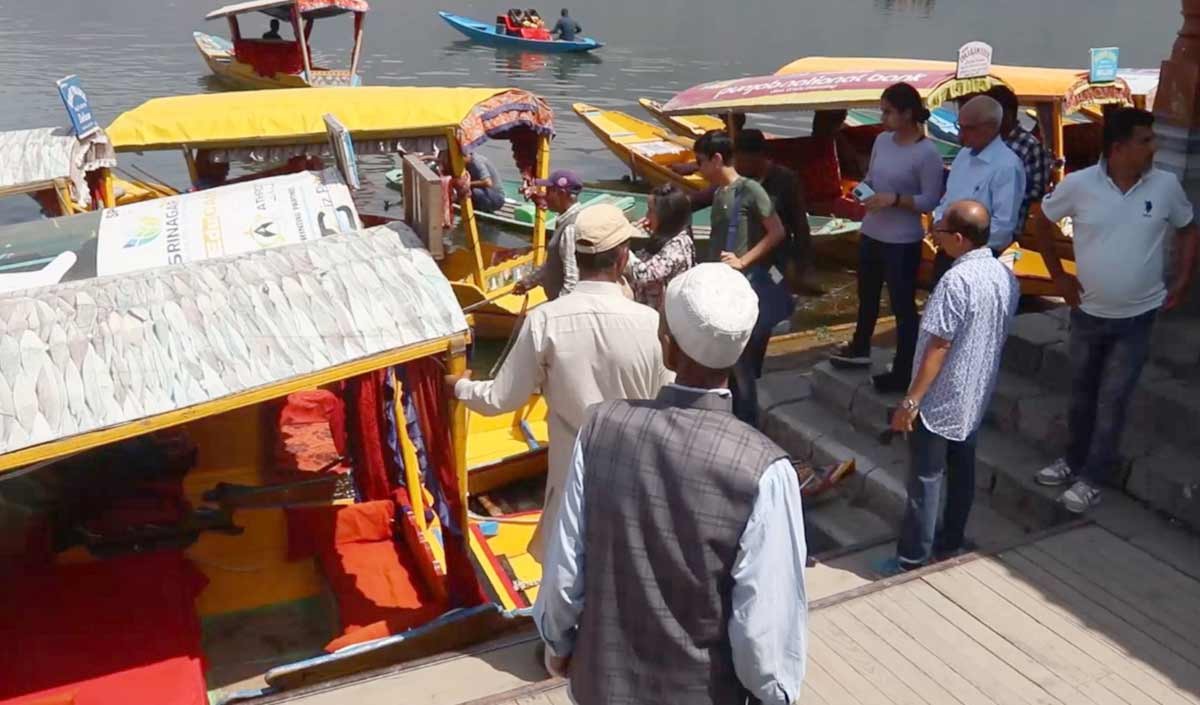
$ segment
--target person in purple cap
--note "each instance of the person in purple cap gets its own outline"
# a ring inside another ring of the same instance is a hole
[[[555,232],[548,242],[546,260],[538,270],[516,284],[513,291],[518,295],[524,294],[540,285],[544,288],[548,299],[553,300],[570,293],[575,287],[579,277],[575,254],[576,245],[575,220],[581,208],[578,197],[583,188],[583,183],[576,173],[568,170],[556,170],[546,179],[538,179],[533,182],[535,186],[544,188],[544,193],[534,196],[539,206],[549,209],[557,214]]]

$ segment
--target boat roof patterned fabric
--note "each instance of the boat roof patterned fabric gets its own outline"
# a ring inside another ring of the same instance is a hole
[[[291,6],[296,6],[305,17],[326,16],[348,12],[367,12],[370,6],[366,0],[250,0],[248,1],[224,6],[207,14],[205,19],[210,20],[252,12],[262,12],[285,19],[290,18]]]
[[[134,421],[276,383],[391,350],[448,337],[467,330],[467,323],[448,281],[411,230],[399,225],[396,230],[384,227],[235,256],[0,295],[0,453]]]
[[[84,179],[87,172],[104,167],[114,167],[116,163],[115,152],[103,130],[83,140],[78,139],[70,127],[62,127],[0,132],[0,190],[26,188],[33,190],[47,187],[56,180],[64,179],[71,183],[73,200],[85,207],[90,199]]]

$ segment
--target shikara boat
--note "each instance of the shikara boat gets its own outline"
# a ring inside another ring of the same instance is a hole
[[[438,15],[449,25],[473,41],[485,45],[545,53],[569,53],[588,52],[601,48],[603,44],[589,37],[582,37],[570,41],[554,39],[546,28],[523,28],[513,27],[506,15],[498,15],[495,23],[485,22],[439,10]]]
[[[653,186],[671,182],[688,192],[698,192],[708,188],[708,183],[700,174],[681,175],[669,168],[673,165],[694,163],[694,155],[691,149],[694,140],[676,135],[662,128],[617,111],[603,110],[584,103],[574,103],[572,108],[605,146],[630,168],[633,174]]]
[[[992,65],[992,74],[1011,88],[1036,121],[1037,133],[1053,156],[1056,166],[1052,172],[1052,183],[1058,183],[1065,173],[1090,166],[1099,159],[1101,151],[1102,108],[1109,105],[1151,105],[1157,89],[1157,72],[1153,70],[1127,70],[1113,83],[1092,83],[1085,69]],[[860,71],[954,71],[954,63],[943,61],[834,57],[810,57],[797,60],[781,68],[776,75],[792,75],[835,70]],[[1017,240],[1026,251],[1023,256],[1029,275],[1023,282],[1023,291],[1055,296],[1054,284],[1041,276],[1046,269],[1037,252],[1041,246],[1028,226]],[[1055,243],[1060,256],[1073,260],[1073,248],[1068,238]],[[1031,218],[1039,211],[1031,207]],[[1133,81],[1137,88],[1133,88],[1125,77]]]
[[[107,128],[117,152],[180,151],[195,182],[210,165],[246,165],[276,174],[317,166],[331,155],[324,114],[333,114],[351,135],[357,154],[399,154],[405,173],[404,221],[412,224],[450,282],[478,340],[505,341],[519,324],[522,311],[546,300],[539,288],[526,297],[511,295],[512,286],[545,260],[545,211],[535,211],[531,248],[514,250],[482,241],[469,198],[460,205],[466,247],[447,246],[444,238],[446,197],[440,177],[429,169],[420,155],[447,150],[454,169],[464,169],[463,154],[492,138],[510,141],[519,171],[531,177],[547,176],[553,117],[542,98],[524,91],[486,88],[371,87],[321,88],[191,95],[154,99],[121,115]],[[537,396],[515,413],[493,418],[471,415],[468,454],[472,480],[488,486],[520,476],[533,476],[544,472],[547,436],[545,404]],[[358,210],[363,222],[371,226],[397,220],[395,213]],[[256,180],[262,172],[252,173],[237,180]]]
[[[685,137],[698,138],[710,130],[725,130],[724,122],[718,117],[706,115],[688,115],[670,116],[663,113],[661,103],[648,98],[638,98],[639,105],[649,113],[665,127],[677,134]]]
[[[70,127],[18,130],[0,133],[0,197],[26,194],[38,203],[44,215],[54,217],[82,212],[114,204],[111,171],[116,165],[115,155],[106,133],[101,129],[81,140]]]
[[[1051,152],[1071,168],[1095,162],[1100,144],[1087,138],[1093,124],[1082,123],[1068,127],[1081,133],[1073,140],[1064,137],[1062,117],[1090,105],[1133,104],[1131,89],[1121,79],[1111,84],[1091,84],[1083,71],[993,65],[989,76],[957,80],[952,62],[865,58],[811,57],[792,62],[773,75],[712,82],[683,91],[663,106],[666,114],[720,114],[728,112],[773,112],[863,109],[876,106],[884,89],[893,82],[903,79],[916,87],[930,109],[1000,84],[1011,87],[1023,103],[1034,107],[1047,118],[1041,132]],[[846,194],[853,184],[842,181],[837,156],[832,144],[817,145],[808,137],[773,142],[779,160],[794,165],[805,175],[810,208],[820,214],[855,205]],[[1017,238],[1021,249],[1014,266],[1025,295],[1057,295],[1045,264],[1030,237]],[[933,246],[927,242],[922,277],[929,282],[932,272]],[[1070,242],[1059,243],[1059,254],[1065,254]]]
[[[481,211],[475,213],[476,218],[510,228],[531,231],[533,227],[537,209],[533,201],[521,201],[509,196],[499,210],[490,213]],[[608,203],[619,207],[629,215],[638,203],[637,197],[641,194],[630,194],[614,191],[591,189],[584,189],[579,195],[579,202],[586,205]],[[394,169],[385,173],[385,179],[389,187],[399,191],[403,191],[403,169]],[[520,192],[521,182],[512,180],[504,180],[503,185],[506,194],[516,194]],[[548,232],[553,231],[557,225],[557,214],[547,212],[545,226]],[[644,214],[644,195],[642,195]]]
[[[450,283],[408,223],[366,229],[353,212],[347,186],[328,174],[304,172],[1,229],[0,241],[40,243],[74,233],[92,258],[49,286],[0,294],[13,354],[0,371],[10,411],[0,415],[0,476],[5,533],[0,555],[6,578],[0,588],[4,625],[20,632],[28,657],[13,654],[0,665],[0,702],[204,703],[249,700],[349,677],[364,670],[460,648],[520,625],[541,574],[526,553],[528,511],[511,518],[469,508],[467,411],[443,392],[442,375],[465,370],[471,331]],[[295,225],[286,244],[271,240],[210,257],[214,236],[235,242],[242,229],[222,230],[207,215],[257,222],[257,207]],[[345,230],[324,237],[302,238],[322,217],[345,207]]]
[[[216,9],[205,16],[207,20],[227,19],[230,31],[229,39],[197,31],[193,33],[196,46],[212,72],[218,79],[234,88],[291,88],[311,86],[356,86],[361,83],[357,71],[361,54],[364,22],[369,6],[366,0],[250,0]],[[353,41],[348,69],[334,69],[314,65],[309,44],[315,20],[342,15],[353,14]],[[239,18],[251,14],[261,14],[290,26],[293,39],[243,37]]]

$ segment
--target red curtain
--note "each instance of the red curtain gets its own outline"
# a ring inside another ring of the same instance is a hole
[[[464,508],[460,495],[460,485],[455,467],[448,404],[442,381],[443,369],[434,359],[426,358],[405,364],[406,379],[417,409],[431,471],[436,473],[453,521],[441,527],[447,567],[447,592],[452,606],[459,607],[473,606],[484,603],[486,599],[475,575],[466,541],[465,527],[458,525],[457,518],[463,516]]]
[[[390,456],[385,447],[385,422],[383,416],[383,386],[386,380],[387,370],[378,370],[361,375],[348,383],[348,427],[355,477],[362,501],[386,500],[391,498],[391,477],[398,477],[398,473],[391,466]]]

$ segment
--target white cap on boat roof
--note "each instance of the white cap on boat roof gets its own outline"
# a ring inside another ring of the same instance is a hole
[[[698,363],[715,370],[731,368],[740,356],[748,341],[758,317],[758,297],[744,275],[724,263],[702,263],[674,278],[667,288],[665,298],[665,315],[670,334],[683,352]]]
[[[637,229],[633,226],[620,208],[610,203],[602,203],[584,207],[575,219],[576,251],[585,254],[596,254],[609,251],[627,242],[637,234]]]

